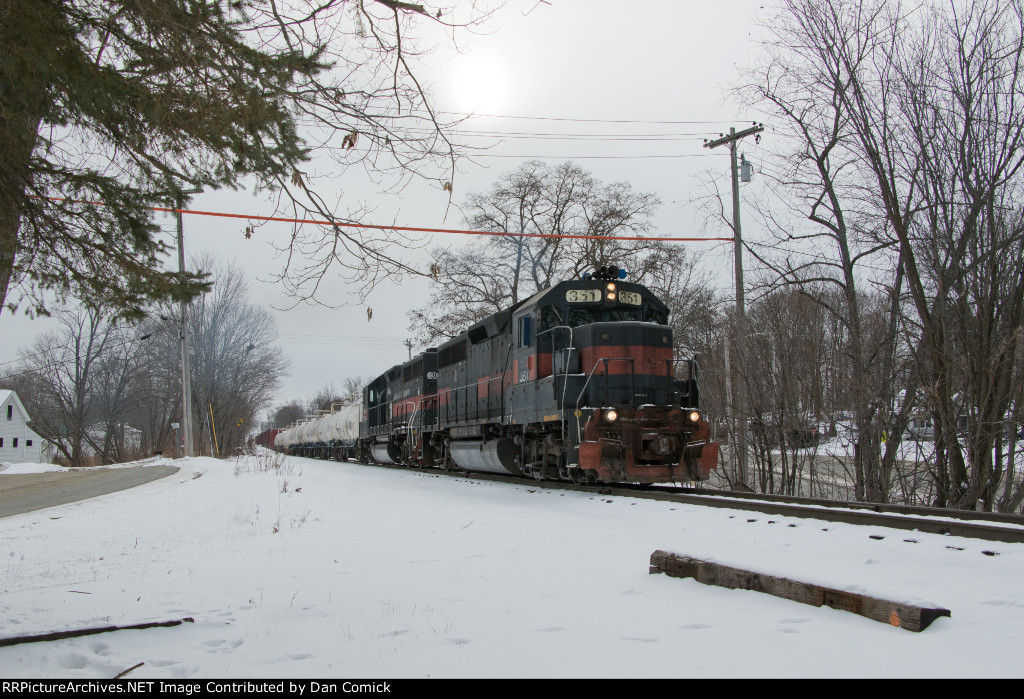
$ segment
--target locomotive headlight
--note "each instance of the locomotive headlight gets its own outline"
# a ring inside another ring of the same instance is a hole
[[[609,291],[606,295],[607,300],[612,301],[616,300],[616,293],[613,291]]]
[[[616,285],[613,283],[608,283],[606,286],[607,291],[610,292],[614,292],[616,289]]]
[[[618,419],[618,414],[616,410],[612,409],[604,412],[603,416],[606,422],[614,422]]]
[[[701,416],[698,411],[692,411],[688,416],[691,422],[695,423],[699,422]]]

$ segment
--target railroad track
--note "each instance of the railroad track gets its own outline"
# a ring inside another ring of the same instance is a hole
[[[787,517],[814,519],[860,525],[884,527],[929,533],[1011,543],[1024,543],[1024,516],[1007,514],[895,505],[831,501],[809,498],[726,491],[713,491],[696,488],[643,485],[630,486],[619,484],[577,485],[562,481],[532,480],[489,473],[472,473],[412,468],[399,465],[371,464],[378,467],[415,471],[432,474],[508,483],[539,488],[593,493],[598,495],[649,499],[701,506],[740,510]]]

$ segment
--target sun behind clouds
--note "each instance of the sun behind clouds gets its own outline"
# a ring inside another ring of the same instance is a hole
[[[490,114],[499,112],[506,107],[510,91],[509,75],[504,61],[482,53],[477,52],[461,56],[453,61],[450,72],[451,88],[455,108],[462,112],[481,114]]]

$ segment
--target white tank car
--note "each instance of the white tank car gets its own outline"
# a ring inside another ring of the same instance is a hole
[[[316,441],[316,430],[318,419],[311,419],[299,426],[297,431],[296,440],[299,445],[308,444],[312,443]]]
[[[362,403],[354,403],[334,413],[314,418],[279,433],[275,439],[275,447],[282,450],[290,451],[295,449],[304,450],[315,445],[333,445],[333,448],[342,448],[351,449],[359,436],[359,427],[362,416]]]
[[[290,438],[293,428],[286,428],[288,429],[281,430],[275,437],[273,445],[275,449],[282,450],[286,449],[290,442]]]
[[[321,435],[326,435],[326,441],[350,443],[358,438],[362,407],[362,403],[354,403],[333,414],[326,417],[325,424],[321,431]]]

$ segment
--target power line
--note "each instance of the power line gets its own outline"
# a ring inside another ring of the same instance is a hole
[[[656,132],[646,133],[641,131],[636,132],[592,133],[579,131],[571,132],[536,131],[520,131],[465,129],[455,128],[454,131],[461,136],[484,136],[538,138],[575,138],[598,139],[643,138],[676,139],[687,140],[716,134],[712,131]],[[423,127],[407,127],[406,131],[433,133],[433,130]]]
[[[647,124],[670,125],[727,124],[735,123],[737,119],[723,120],[640,120],[618,119],[588,119],[561,117],[520,116],[512,115],[471,113],[447,111],[440,111],[436,113],[469,118],[496,118],[547,121],[585,123]]]
[[[611,236],[576,234],[530,233],[513,233],[502,231],[486,231],[373,224],[368,224],[310,219],[224,212],[189,210],[154,206],[148,208],[154,211],[169,213],[177,213],[258,221],[291,223],[302,225],[312,225],[407,232],[438,233],[469,235],[535,238],[578,239],[611,241],[680,242],[732,241],[732,238],[624,236]],[[54,197],[47,197],[47,199],[96,206],[105,206],[105,202],[65,199]]]
[[[707,154],[672,154],[650,155],[633,155],[623,156],[613,155],[603,156],[585,155],[581,156],[577,155],[573,156],[535,155],[511,155],[480,153],[467,156],[471,159],[486,158],[544,159],[571,160],[612,159],[670,159],[714,157],[713,155]]]
[[[284,217],[276,217],[181,209],[181,213],[186,214],[302,224],[396,231],[405,232],[444,233],[468,235],[544,238],[601,240],[610,241],[680,242],[688,242],[733,240],[733,238],[624,236],[611,236],[572,234],[526,233],[513,233],[501,231],[486,231],[416,227],[370,224],[348,223]],[[172,212],[178,210],[164,207],[150,207],[157,211]]]

